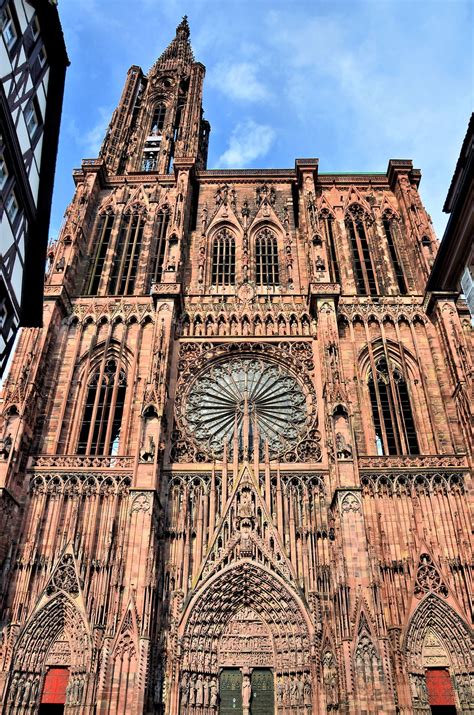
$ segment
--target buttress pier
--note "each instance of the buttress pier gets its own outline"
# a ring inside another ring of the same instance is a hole
[[[76,189],[56,243],[51,246],[44,292],[44,327],[23,329],[0,404],[1,713],[12,715],[60,713],[67,715],[232,715],[387,714],[472,713],[470,599],[472,585],[468,506],[472,441],[469,391],[472,372],[470,319],[456,293],[427,294],[425,287],[438,245],[418,192],[420,173],[409,160],[390,160],[386,174],[320,174],[317,159],[297,159],[293,169],[207,170],[210,127],[201,110],[205,68],[194,59],[185,17],[172,41],[147,74],[132,66],[97,159],[88,159],[73,173]]]

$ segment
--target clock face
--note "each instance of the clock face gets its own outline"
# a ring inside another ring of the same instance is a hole
[[[204,451],[216,456],[222,455],[225,441],[231,454],[233,446],[234,434],[237,430],[239,449],[243,450],[243,442],[247,437],[249,449],[253,451],[254,438],[257,434],[261,453],[268,442],[270,455],[275,456],[293,448],[305,430],[308,414],[305,394],[298,380],[281,365],[259,357],[241,356],[212,364],[199,374],[189,389],[185,401],[184,415],[187,429]]]

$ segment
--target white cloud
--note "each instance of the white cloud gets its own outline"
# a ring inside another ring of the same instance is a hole
[[[259,124],[250,119],[248,119],[237,124],[234,128],[231,134],[228,148],[220,157],[218,161],[218,167],[228,167],[243,168],[258,158],[266,155],[275,140],[276,134],[273,128],[268,125]]]
[[[219,63],[210,74],[209,79],[210,84],[218,89],[230,98],[234,100],[256,102],[269,99],[270,93],[266,86],[258,79],[257,74],[258,66],[254,63],[244,61],[242,62],[233,62]]]

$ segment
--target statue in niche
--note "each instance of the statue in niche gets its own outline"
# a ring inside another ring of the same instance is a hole
[[[292,705],[298,705],[298,684],[296,676],[294,676],[290,684],[290,701]]]
[[[352,449],[351,445],[347,443],[346,439],[341,432],[336,432],[336,451],[338,459],[349,459],[352,455]]]
[[[239,512],[238,512],[240,517],[247,518],[254,516],[254,512],[251,494],[249,490],[243,490],[240,497]]]
[[[284,693],[284,686],[282,678],[280,677],[277,682],[277,688],[276,697],[278,707],[283,705]]]
[[[203,704],[206,709],[209,705],[209,701],[210,687],[209,680],[207,676],[205,676],[203,682]]]
[[[156,449],[156,445],[154,439],[152,435],[148,435],[148,447],[143,449],[140,454],[140,460],[144,462],[149,462],[153,461],[155,455]]]
[[[325,264],[323,260],[319,254],[316,258],[315,263],[315,265],[316,271],[320,272],[325,270]]]
[[[181,695],[181,705],[187,705],[189,700],[190,688],[188,677],[188,673],[183,673],[181,677],[180,689]]]
[[[3,460],[7,460],[10,454],[12,447],[13,442],[11,434],[9,433],[2,439],[0,439],[0,456]]]
[[[310,676],[306,673],[305,672],[304,679],[304,703],[305,707],[311,707],[312,703],[311,690],[311,683]]]
[[[195,685],[195,678],[194,676],[190,676],[189,683],[189,694],[188,699],[189,705],[194,705],[195,703],[195,696],[196,692]]]
[[[253,554],[253,544],[250,535],[252,529],[250,521],[244,520],[241,525],[240,548],[240,553],[242,557],[251,557]]]
[[[217,682],[216,678],[212,678],[210,685],[210,707],[215,708],[217,707],[218,701],[218,689]]]
[[[201,675],[198,675],[195,684],[195,705],[199,707],[203,705],[204,695],[203,681],[202,680]]]

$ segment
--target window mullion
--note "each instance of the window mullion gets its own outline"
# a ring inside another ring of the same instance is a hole
[[[117,403],[117,397],[120,380],[120,363],[119,360],[116,364],[116,368],[110,403],[110,406],[104,443],[103,454],[110,454],[110,443],[114,422],[116,405]]]
[[[106,363],[106,353],[108,345],[107,345],[103,355],[100,367],[99,374],[99,378],[97,382],[97,386],[93,409],[91,417],[91,427],[87,441],[86,454],[90,454],[94,431],[93,426],[97,417],[98,410],[99,408],[100,392],[103,382]]]
[[[120,247],[121,252],[120,263],[117,274],[116,279],[114,292],[115,296],[119,294],[120,286],[122,279],[126,258],[126,256],[130,239],[130,235],[133,229],[133,221],[134,217],[132,213],[128,217],[128,223],[126,231],[125,239],[121,248]]]
[[[125,286],[124,294],[128,295],[130,283],[132,283],[132,288],[134,288],[137,272],[139,255],[137,258],[137,266],[134,268],[135,253],[139,252],[140,246],[139,238],[142,230],[142,219],[140,216],[135,229],[133,232],[133,243],[131,251]]]
[[[385,425],[382,406],[381,398],[378,385],[377,369],[376,368],[374,357],[366,325],[366,331],[368,343],[368,350],[372,373],[375,394],[377,406],[382,433],[382,437],[384,452],[387,456],[389,453],[388,440]]]

